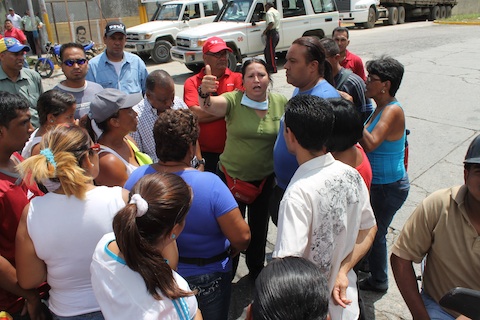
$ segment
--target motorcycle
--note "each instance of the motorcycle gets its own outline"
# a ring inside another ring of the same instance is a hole
[[[35,64],[35,71],[39,73],[42,78],[49,78],[53,74],[55,65],[56,64],[61,66],[60,53],[61,44],[53,44],[50,42],[45,43],[46,56],[39,58]],[[95,42],[91,41],[84,45],[84,49],[87,60],[89,60],[97,55],[97,51],[95,47]]]

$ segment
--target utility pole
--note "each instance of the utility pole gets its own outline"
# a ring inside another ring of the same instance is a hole
[[[46,29],[48,37],[48,40],[53,43],[53,36],[51,24],[50,24],[48,15],[46,7],[45,0],[38,0],[39,2],[40,10],[42,14],[43,19]]]

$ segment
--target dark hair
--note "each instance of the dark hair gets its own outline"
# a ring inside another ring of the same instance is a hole
[[[174,82],[172,77],[171,76],[167,71],[163,70],[155,70],[148,74],[148,75],[146,79],[146,90],[150,91],[154,90],[156,86],[165,86],[170,85],[174,86]]]
[[[37,102],[37,108],[39,119],[40,126],[47,122],[47,116],[50,114],[57,116],[63,113],[74,104],[76,103],[76,99],[69,93],[57,90],[52,89],[47,91],[40,95]]]
[[[159,115],[154,126],[153,132],[156,148],[156,154],[160,161],[180,161],[184,159],[191,144],[195,145],[199,135],[198,120],[197,116],[188,109],[177,110],[167,109]]]
[[[334,117],[331,104],[325,99],[311,95],[297,95],[288,101],[285,108],[285,127],[292,131],[300,145],[304,148],[310,151],[318,151],[322,150],[324,146],[327,146],[327,142],[331,135],[334,124]]]
[[[348,28],[344,27],[339,27],[341,26],[337,27],[332,31],[332,37],[334,36],[335,32],[337,32],[346,33],[347,35],[347,40],[349,37],[349,32]]]
[[[251,308],[253,320],[325,320],[328,313],[329,293],[326,279],[321,270],[312,262],[303,258],[297,257],[286,257],[273,260],[264,268],[256,279],[254,297]]]
[[[17,111],[26,111],[29,109],[29,105],[28,100],[21,96],[17,94],[13,94],[5,91],[0,91],[0,126],[8,128],[11,121],[19,116],[18,115]]]
[[[157,172],[143,176],[132,188],[131,194],[139,194],[148,204],[148,209],[144,215],[137,217],[137,204],[128,204],[116,214],[113,220],[113,228],[118,246],[125,259],[127,266],[134,271],[138,272],[145,282],[148,291],[156,300],[161,300],[161,296],[157,290],[161,291],[168,299],[174,299],[195,294],[181,290],[175,280],[171,269],[157,248],[160,241],[168,236],[176,224],[183,223],[190,208],[192,196],[191,190],[182,178],[174,174]]]
[[[333,39],[329,38],[324,38],[320,40],[320,41],[328,57],[331,57],[336,55],[340,53],[340,50],[338,45]]]
[[[263,65],[268,75],[268,77],[271,84],[272,82],[271,74],[270,72],[265,61],[265,60],[258,58],[250,58],[252,59],[247,59],[243,64],[241,69],[242,79],[245,77],[247,67],[254,63],[257,63]]]
[[[80,30],[84,30],[86,33],[86,28],[82,25],[81,25],[77,27],[76,29],[76,33],[77,35]]]
[[[382,81],[390,81],[391,85],[389,92],[390,96],[394,97],[400,86],[403,77],[404,71],[404,66],[397,60],[389,56],[384,55],[379,58],[375,60],[371,60],[366,63],[366,68],[369,74],[377,75]]]
[[[82,52],[86,52],[84,51],[84,47],[81,44],[70,42],[71,43],[66,43],[61,45],[60,50],[60,60],[63,61],[63,57],[64,53],[65,50],[71,48],[77,48],[81,50]],[[85,57],[85,54],[84,55]]]
[[[304,46],[306,49],[305,61],[308,63],[315,61],[319,62],[318,63],[318,74],[326,80],[331,84],[334,85],[332,68],[328,61],[326,61],[326,55],[325,50],[322,45],[319,38],[314,36],[304,36],[293,41],[292,45],[293,44]]]
[[[359,114],[355,109],[351,102],[342,98],[336,98],[327,100],[332,104],[335,121],[331,136],[327,144],[327,150],[332,152],[339,151],[344,151],[356,144],[363,136],[363,124]]]
[[[7,19],[3,22],[6,23],[8,20],[8,22],[13,23],[11,19]]]
[[[99,138],[94,130],[92,125],[92,121],[94,121],[97,126],[102,132],[102,134],[108,133],[110,129],[108,125],[109,121],[113,118],[118,118],[119,114],[119,110],[115,112],[115,113],[105,120],[99,123],[98,123],[90,117],[90,114],[88,117],[85,128],[93,141],[97,142]]]

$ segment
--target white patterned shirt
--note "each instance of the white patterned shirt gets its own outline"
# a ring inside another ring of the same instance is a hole
[[[155,144],[153,132],[154,125],[158,117],[157,110],[153,107],[151,105],[145,95],[143,100],[133,107],[133,109],[137,114],[138,122],[137,131],[131,133],[131,137],[136,141],[140,151],[149,155],[155,164],[158,160],[155,149]],[[171,109],[175,110],[182,109],[189,109],[181,98],[175,96]]]
[[[353,250],[359,230],[365,230],[375,226],[375,219],[370,203],[370,199],[367,187],[360,175],[355,169],[335,159],[328,153],[303,163],[297,170],[288,186],[280,205],[276,245],[272,257],[298,256],[305,258],[317,264],[323,272],[328,282],[328,289],[331,294],[341,263]],[[356,287],[356,275],[352,269],[348,274],[349,284],[347,291],[347,297],[353,302],[344,309],[339,306],[335,306],[330,297],[329,312],[332,320],[347,319],[357,319],[359,314],[358,303],[358,295]]]

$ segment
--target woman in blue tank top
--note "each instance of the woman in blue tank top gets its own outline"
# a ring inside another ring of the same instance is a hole
[[[404,111],[395,97],[403,76],[404,68],[402,64],[393,58],[384,56],[378,59],[367,62],[366,66],[369,74],[366,83],[367,90],[365,94],[376,102],[377,107],[365,124],[363,139],[359,141],[367,153],[372,168],[373,176],[371,190],[371,203],[377,222],[378,230],[368,258],[371,275],[367,278],[360,282],[360,288],[364,290],[386,292],[388,288],[388,274],[386,236],[390,224],[395,214],[406,200],[410,186],[404,163],[405,140],[406,136]]]

